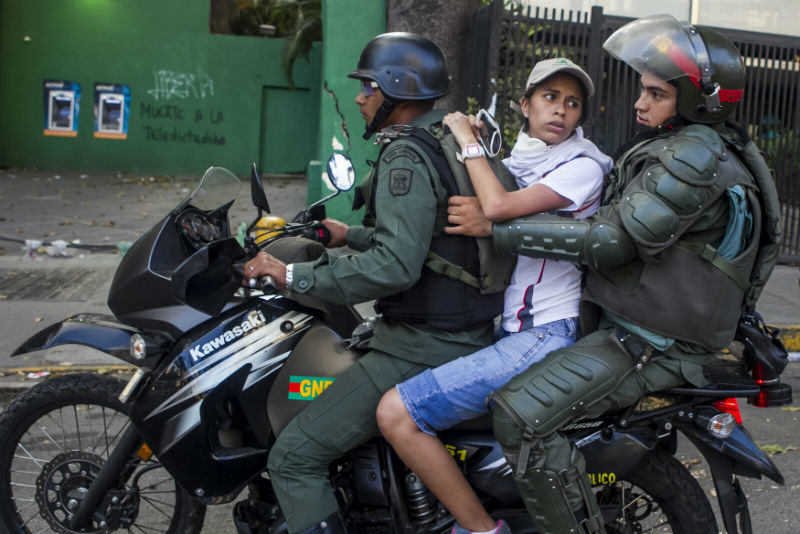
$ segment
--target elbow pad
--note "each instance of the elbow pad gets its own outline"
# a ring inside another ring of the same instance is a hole
[[[496,249],[530,257],[552,259],[586,264],[592,268],[600,270],[612,268],[630,261],[636,252],[632,239],[620,227],[605,220],[579,219],[570,219],[549,215],[534,215],[493,225],[493,241]]]

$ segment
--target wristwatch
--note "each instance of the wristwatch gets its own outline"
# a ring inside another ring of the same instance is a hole
[[[476,143],[472,143],[464,146],[462,149],[461,155],[463,160],[484,157],[485,153],[483,149],[480,144]]]
[[[293,280],[293,264],[287,264],[286,266],[285,283],[286,289],[291,289],[291,285]]]

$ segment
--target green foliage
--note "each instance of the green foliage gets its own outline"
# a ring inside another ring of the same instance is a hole
[[[284,52],[283,63],[284,73],[293,87],[292,69],[296,60],[301,56],[307,59],[314,42],[322,40],[322,0],[241,0],[236,3],[236,10],[230,23],[233,33],[245,35],[259,35],[259,25],[268,24],[276,27],[275,37],[288,37],[288,42]]]
[[[465,113],[469,115],[472,114],[476,114],[480,110],[480,106],[477,99],[473,97],[469,96],[467,99],[467,107]]]
[[[528,6],[505,2],[505,9],[515,20],[505,20],[502,28],[496,89],[498,96],[496,117],[503,130],[504,150],[509,150],[514,145],[523,120],[520,115],[508,107],[510,101],[518,102],[525,91],[524,86],[530,71],[535,63],[541,60],[558,57],[566,57],[581,65],[582,59],[575,48],[552,37],[559,33],[556,21],[549,21],[533,24],[527,20]]]
[[[800,155],[798,143],[800,139],[794,130],[782,128],[778,129],[770,129],[756,136],[754,140],[756,144],[763,153],[769,165],[776,170],[787,170],[793,173],[800,171]]]

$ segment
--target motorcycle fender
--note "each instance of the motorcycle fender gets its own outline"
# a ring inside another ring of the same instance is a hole
[[[612,484],[628,475],[643,457],[655,448],[658,443],[658,438],[655,432],[648,428],[637,427],[624,430],[610,427],[591,434],[575,442],[580,449],[586,461],[587,467],[587,473],[593,486]]]
[[[692,424],[681,424],[679,428],[701,451],[707,457],[711,454],[726,457],[733,461],[733,474],[759,479],[762,474],[783,486],[784,478],[767,454],[760,449],[748,431],[742,425],[737,425],[733,432],[728,438],[720,439],[709,434],[705,429]]]
[[[120,323],[113,317],[107,315],[83,313],[69,317],[61,322],[52,325],[36,333],[22,344],[12,353],[12,357],[38,350],[48,349],[55,346],[69,344],[78,344],[88,346],[135,365],[139,366],[143,363],[132,359],[130,352],[130,337],[139,330]]]
[[[268,396],[267,409],[270,425],[276,438],[284,427],[315,398],[358,359],[361,354],[344,348],[341,337],[318,320],[309,330],[307,334],[300,340],[276,378]]]

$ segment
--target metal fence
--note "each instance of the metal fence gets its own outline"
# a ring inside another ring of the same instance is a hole
[[[593,7],[591,13],[514,5],[504,8],[501,1],[496,1],[476,14],[470,92],[482,104],[487,104],[493,92],[497,93],[497,119],[511,137],[519,129],[520,119],[508,106],[509,101],[518,100],[530,70],[537,60],[555,57],[568,57],[583,67],[595,81],[596,94],[584,127],[587,136],[609,154],[634,134],[633,104],[639,93],[638,76],[633,69],[603,52],[602,44],[611,33],[632,19],[605,15],[599,6]],[[743,125],[762,150],[774,172],[783,211],[784,234],[781,258],[783,262],[800,262],[800,106],[800,38],[726,29],[714,28],[734,42],[745,60],[747,79],[744,95],[734,118]]]

